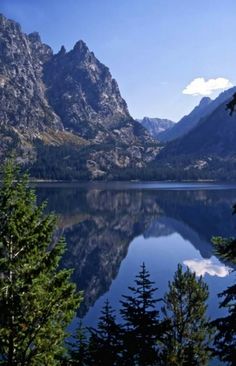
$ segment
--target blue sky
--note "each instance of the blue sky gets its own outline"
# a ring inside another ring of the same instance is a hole
[[[153,117],[169,118],[177,121],[183,115],[189,112],[200,100],[202,96],[190,95],[194,88],[190,88],[189,94],[183,94],[183,90],[196,78],[212,79],[221,78],[229,80],[232,84],[236,85],[236,48],[235,44],[236,24],[236,0],[75,0],[0,0],[0,11],[8,17],[18,21],[26,33],[38,30],[43,41],[48,44],[57,52],[62,44],[69,50],[77,40],[83,39],[101,62],[107,65],[118,82],[122,95],[127,102],[131,114],[137,118],[145,115]],[[201,91],[207,89],[206,94],[215,97],[221,90],[216,89],[222,81],[206,83],[201,79]],[[214,85],[212,89],[205,86]],[[208,94],[215,88],[212,95]]]

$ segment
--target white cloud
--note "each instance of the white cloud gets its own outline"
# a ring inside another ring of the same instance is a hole
[[[221,77],[213,79],[206,80],[202,77],[198,77],[200,78],[196,78],[188,85],[187,85],[183,91],[183,94],[193,95],[196,96],[200,95],[203,96],[207,96],[211,95],[214,91],[219,90],[227,89],[233,86],[233,85],[228,79]]]
[[[196,273],[197,276],[205,276],[203,275],[208,274],[211,276],[224,277],[228,276],[232,269],[231,268],[224,265],[219,265],[215,264],[210,260],[204,260],[195,259],[193,260],[186,260],[183,262],[191,271]]]

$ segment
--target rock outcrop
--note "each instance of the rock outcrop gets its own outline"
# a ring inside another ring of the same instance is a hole
[[[0,117],[1,125],[15,128],[20,132],[24,133],[25,137],[33,138],[37,132],[50,128],[63,129],[62,122],[49,105],[45,95],[45,87],[41,79],[43,71],[43,65],[52,55],[52,50],[47,46],[42,44],[38,35],[32,34],[28,36],[21,32],[20,26],[16,22],[8,20],[1,15],[0,16],[0,104],[1,102]]]
[[[14,150],[18,158],[38,177],[62,179],[59,167],[63,167],[63,179],[73,179],[71,171],[75,171],[76,180],[82,175],[88,179],[113,177],[113,170],[118,170],[122,175],[122,169],[144,168],[149,161],[154,159],[158,152],[159,148],[147,131],[130,116],[126,103],[121,97],[117,83],[112,77],[108,68],[99,62],[83,41],[78,41],[72,50],[67,53],[64,47],[55,55],[50,47],[42,43],[39,34],[35,32],[27,35],[22,32],[19,24],[0,15],[0,133],[3,143],[0,149],[1,160]]]
[[[173,121],[167,119],[155,118],[145,117],[142,119],[138,119],[137,121],[150,133],[152,137],[158,140],[160,134],[173,128],[174,128],[175,124]]]

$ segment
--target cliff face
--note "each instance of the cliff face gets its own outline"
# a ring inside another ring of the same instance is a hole
[[[136,120],[147,130],[148,130],[152,137],[158,140],[161,133],[168,131],[173,128],[174,128],[175,124],[173,121],[167,119],[155,118],[145,117],[142,119]]]
[[[32,169],[36,176],[52,178],[50,171],[57,171],[58,165],[63,165],[65,148],[67,153],[64,171],[66,180],[67,174],[67,169],[73,170],[77,165],[77,172],[83,169],[83,174],[88,178],[92,178],[112,176],[114,169],[142,168],[155,157],[159,149],[146,130],[130,117],[126,103],[121,97],[117,83],[112,77],[108,68],[99,62],[83,41],[77,42],[73,49],[67,53],[63,46],[59,53],[54,56],[50,47],[42,43],[37,32],[27,35],[22,32],[19,24],[0,15],[0,135],[3,143],[0,149],[1,161],[10,151],[15,150],[17,156]],[[56,160],[61,154],[61,161]],[[57,173],[55,178],[60,178]]]
[[[112,77],[108,68],[99,62],[83,41],[78,41],[71,52],[66,53],[64,46],[59,53],[51,58],[49,62],[45,65],[44,81],[47,86],[47,93],[50,103],[58,114],[62,119],[65,127],[77,132],[84,137],[89,138],[95,138],[99,132],[119,126],[121,120],[131,120],[125,101],[121,97],[116,81]]]
[[[35,133],[50,128],[48,127],[62,129],[62,124],[59,118],[50,107],[44,93],[45,88],[41,79],[43,67],[43,63],[52,57],[52,50],[47,46],[42,44],[37,34],[32,34],[28,36],[22,33],[19,25],[12,21],[8,20],[1,15],[0,18],[0,105],[1,103],[0,116],[1,124],[6,126],[15,128],[29,138],[33,138]]]

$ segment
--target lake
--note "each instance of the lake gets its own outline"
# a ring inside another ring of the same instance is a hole
[[[187,266],[199,276],[203,276],[209,287],[210,295],[208,313],[213,319],[224,313],[218,306],[219,302],[217,294],[233,283],[236,274],[232,273],[233,266],[229,263],[225,263],[216,256],[211,241],[212,236],[222,236],[227,237],[236,235],[236,216],[232,216],[232,206],[236,201],[236,185],[207,184],[142,183],[128,183],[48,184],[43,184],[37,187],[37,191],[40,201],[47,199],[48,203],[48,210],[53,211],[59,216],[58,229],[56,235],[64,235],[67,243],[67,250],[62,261],[62,266],[69,268],[74,268],[73,280],[84,293],[84,301],[77,315],[82,318],[85,325],[95,326],[105,300],[108,299],[113,307],[118,311],[122,294],[127,294],[127,286],[132,285],[135,276],[144,262],[158,288],[157,297],[162,297],[167,289],[168,283],[172,278],[178,263]],[[71,328],[77,323],[75,319]]]

